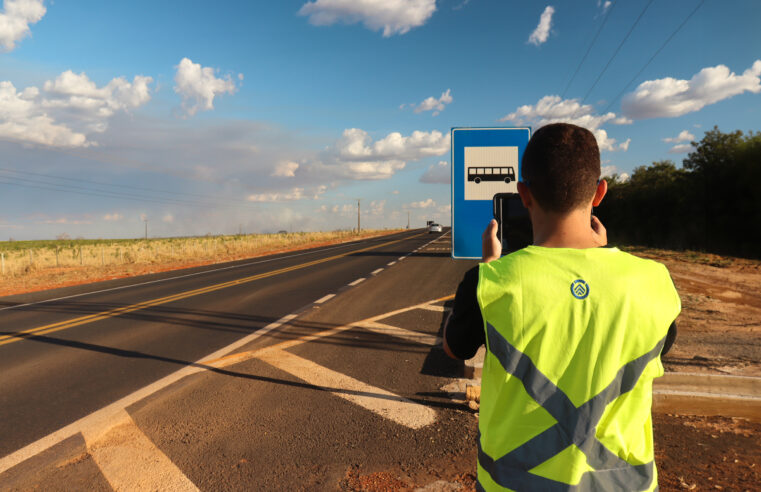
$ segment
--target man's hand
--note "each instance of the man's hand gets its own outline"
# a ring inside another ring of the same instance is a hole
[[[500,258],[502,247],[499,240],[496,235],[498,227],[497,220],[492,219],[482,236],[482,262],[486,263]]]
[[[591,226],[593,239],[598,247],[605,246],[607,245],[607,233],[606,229],[599,219],[593,215],[591,217]]]

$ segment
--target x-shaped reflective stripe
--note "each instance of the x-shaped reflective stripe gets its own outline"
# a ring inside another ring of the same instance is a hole
[[[479,435],[478,444],[479,462],[497,484],[516,490],[645,490],[650,486],[653,478],[654,462],[638,465],[633,465],[620,458],[603,445],[595,436],[596,428],[607,405],[621,395],[633,389],[648,363],[659,355],[665,341],[665,336],[648,352],[621,367],[609,385],[595,396],[577,408],[562,390],[546,377],[534,364],[529,357],[510,344],[491,324],[487,323],[487,334],[490,352],[495,355],[506,372],[518,378],[522,382],[527,393],[555,419],[557,423],[502,457],[494,459],[482,451]],[[528,471],[556,455],[574,443],[586,456],[589,464],[595,471],[583,473],[580,483],[574,486],[535,475]]]

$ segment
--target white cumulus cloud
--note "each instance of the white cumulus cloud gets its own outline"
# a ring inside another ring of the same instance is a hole
[[[295,171],[300,167],[299,163],[291,161],[280,161],[276,166],[271,175],[279,177],[295,177]]]
[[[3,5],[3,11],[0,15],[0,45],[6,51],[12,51],[15,47],[17,42],[22,39],[30,33],[30,25],[39,21],[47,13],[42,0],[4,0]]]
[[[225,78],[219,78],[215,76],[215,70],[210,67],[202,67],[199,63],[194,63],[185,56],[176,67],[175,84],[174,91],[182,97],[182,105],[188,115],[194,115],[199,109],[206,110],[212,110],[214,98],[218,95],[226,93],[232,94],[236,91],[236,87],[229,75]]]
[[[55,79],[44,82],[42,90],[34,86],[18,91],[10,81],[0,81],[0,138],[24,143],[63,147],[84,147],[94,144],[86,138],[88,133],[106,131],[109,119],[118,111],[127,111],[145,104],[151,97],[149,88],[152,78],[138,75],[130,82],[122,77],[112,79],[107,85],[99,87],[84,73],[77,74],[67,69]]]
[[[108,213],[103,216],[103,220],[108,221],[119,221],[123,219],[124,217],[123,215],[115,212],[113,213]]]
[[[437,164],[429,166],[425,173],[421,176],[420,181],[424,183],[441,184],[451,184],[451,173],[448,161],[439,161]]]
[[[344,131],[340,139],[327,151],[325,156],[329,163],[324,166],[325,170],[352,179],[386,179],[405,167],[407,161],[415,161],[425,157],[443,155],[449,151],[449,134],[443,134],[438,131],[415,131],[407,137],[398,132],[393,132],[375,142],[365,130],[353,128]]]
[[[665,142],[670,143],[689,142],[694,140],[695,136],[687,130],[682,130],[677,137],[669,137],[661,139]]]
[[[641,119],[663,117],[676,117],[699,110],[706,106],[745,92],[757,93],[761,92],[761,60],[756,60],[751,67],[744,71],[742,75],[737,75],[724,65],[703,68],[689,80],[676,79],[670,77],[642,82],[633,92],[626,95],[622,101],[622,111],[628,118]]]
[[[434,207],[436,206],[436,202],[432,198],[428,198],[428,199],[410,203],[406,207],[417,209],[424,209]]]
[[[383,216],[385,209],[386,200],[376,200],[369,203],[369,209],[367,212],[368,215],[375,216]]]
[[[127,110],[139,107],[151,99],[149,85],[152,81],[152,77],[142,76],[134,76],[132,83],[122,77],[114,78],[106,85],[100,88],[84,73],[77,74],[69,69],[61,74],[54,80],[45,82],[43,88],[45,92],[45,98],[41,100],[42,108],[52,111],[66,112],[64,119],[80,121],[88,131],[102,132],[107,128],[106,120],[120,110]]]
[[[310,190],[306,190],[302,187],[295,187],[288,191],[278,192],[269,192],[258,194],[252,194],[247,197],[247,200],[253,202],[278,202],[293,201],[309,199],[318,199],[327,190],[327,186],[320,186]]]
[[[448,89],[438,98],[431,96],[427,98],[414,108],[414,113],[420,113],[426,111],[433,111],[433,116],[435,116],[445,109],[445,106],[453,101],[451,94],[451,90]]]
[[[362,23],[369,29],[374,31],[383,30],[383,37],[389,37],[396,34],[406,34],[410,29],[423,25],[432,16],[436,9],[436,0],[316,0],[304,4],[299,11],[299,15],[308,16],[310,24],[321,26],[330,25],[340,22],[348,24]]]
[[[552,17],[555,11],[554,7],[548,5],[542,13],[538,24],[534,31],[530,35],[528,39],[528,43],[538,46],[547,41],[552,25]]]
[[[592,105],[581,105],[577,99],[569,99],[565,100],[555,94],[542,97],[535,105],[527,105],[521,106],[511,113],[503,117],[499,121],[510,121],[518,125],[532,125],[535,130],[550,123],[562,122],[569,123],[589,129],[595,135],[600,151],[625,151],[629,149],[630,139],[620,143],[609,137],[606,130],[600,127],[605,124],[630,124],[631,120],[617,116],[614,112],[603,114],[596,114]]]
[[[668,152],[674,154],[681,154],[691,152],[696,149],[690,144],[677,144],[672,147]]]

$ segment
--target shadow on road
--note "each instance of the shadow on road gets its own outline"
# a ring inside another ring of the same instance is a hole
[[[164,324],[182,328],[188,328],[246,335],[257,331],[275,321],[277,318],[260,315],[246,315],[227,312],[179,308],[167,306],[157,306],[137,311],[119,314],[113,318],[128,320],[132,322]],[[345,346],[402,352],[417,353],[423,352],[425,348],[413,342],[397,340],[389,347],[388,339],[370,334],[357,340],[355,328],[335,335],[311,341],[311,343],[336,346]],[[288,323],[288,330],[278,330],[267,333],[261,336],[278,341],[289,341],[337,327],[342,325],[330,323],[293,320]],[[90,315],[107,312],[127,305],[121,304],[91,303],[57,303],[49,305],[37,305],[34,311],[62,313],[74,316]],[[33,341],[52,343],[56,340],[69,342],[58,338],[40,336],[23,329],[17,331],[5,329],[0,332],[0,336],[5,336]]]
[[[226,369],[180,359],[136,351],[104,346],[85,342],[62,339],[41,335],[19,333],[12,336],[34,341],[96,352],[124,358],[152,360],[173,364],[182,367],[190,366],[226,376],[268,383],[335,393],[355,395],[395,401],[410,401],[431,407],[444,408],[461,408],[456,404],[426,399],[413,396],[397,396],[339,388],[318,386],[302,382],[257,375],[233,371]]]

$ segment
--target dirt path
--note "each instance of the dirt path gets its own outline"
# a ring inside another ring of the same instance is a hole
[[[671,351],[663,360],[667,370],[686,372],[703,372],[755,376],[761,376],[761,261],[741,259],[689,252],[678,252],[649,249],[633,248],[629,250],[636,255],[661,261],[668,267],[682,300],[682,312],[677,321],[678,337]]]

